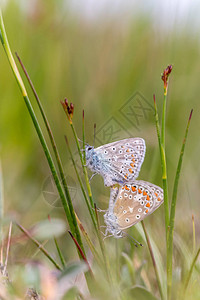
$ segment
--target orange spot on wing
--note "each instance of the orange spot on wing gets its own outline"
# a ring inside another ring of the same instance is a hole
[[[130,168],[128,171],[131,173],[133,173],[133,170]]]
[[[158,194],[156,192],[154,193],[157,198],[158,196]]]
[[[134,154],[130,155],[133,157],[134,157]]]
[[[133,185],[131,188],[134,193],[136,190],[136,189]]]
[[[148,203],[147,202],[146,207],[150,207],[150,203]]]
[[[127,148],[126,152],[130,152],[129,148],[128,150]]]
[[[124,178],[127,179],[127,176],[125,174]]]
[[[147,209],[145,211],[147,214],[149,210]]]
[[[151,200],[150,199],[149,195],[147,195],[147,201]]]
[[[128,190],[130,189],[126,186],[128,185],[125,185],[125,189]]]
[[[158,197],[157,201],[161,201],[160,197],[159,199]]]
[[[142,193],[141,189],[138,189],[138,193],[141,194]]]
[[[134,164],[132,163],[129,165],[134,168]]]
[[[143,195],[146,196],[148,194],[144,191],[143,190]]]

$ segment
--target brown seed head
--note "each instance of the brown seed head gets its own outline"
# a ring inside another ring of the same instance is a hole
[[[67,99],[66,99],[62,102],[61,100],[61,103],[65,111],[70,122],[71,124],[72,120],[71,122],[73,116],[74,108],[74,107],[73,103],[70,103],[70,106]]]
[[[162,81],[163,79],[164,84],[164,88],[166,89],[168,84],[168,78],[172,70],[172,65],[169,65],[164,71],[161,77]]]

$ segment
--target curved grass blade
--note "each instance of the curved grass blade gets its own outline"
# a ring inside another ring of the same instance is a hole
[[[15,221],[16,226],[33,242],[47,258],[51,261],[58,270],[62,270],[62,269],[57,263],[54,259],[40,243],[34,238],[32,236],[23,226],[16,222]]]
[[[174,226],[175,218],[176,206],[177,198],[178,186],[180,177],[180,173],[182,165],[184,151],[188,133],[189,128],[193,110],[191,110],[189,118],[187,125],[183,142],[181,149],[175,178],[173,190],[171,208],[169,226],[169,233],[167,247],[167,266],[168,286],[168,293],[170,298],[171,293],[172,279],[172,268],[173,248],[173,240]]]
[[[149,250],[153,265],[155,274],[156,275],[157,283],[160,294],[161,299],[163,300],[164,298],[164,297],[161,284],[158,271],[156,262],[155,258],[151,244],[149,236],[146,230],[146,228],[144,222],[145,221],[141,221],[141,222],[143,229],[146,239]]]
[[[49,150],[41,129],[35,114],[32,106],[28,97],[25,87],[18,70],[11,52],[6,33],[3,21],[2,13],[0,8],[0,29],[1,41],[7,57],[10,65],[18,84],[23,96],[26,105],[32,120],[38,136],[48,162],[51,171],[56,185],[62,202],[67,219],[70,227],[73,232],[74,232],[74,228],[72,218],[70,214],[68,206],[60,183],[54,163]]]
[[[84,251],[83,245],[78,227],[72,202],[68,187],[66,181],[64,173],[62,164],[58,150],[56,144],[51,128],[44,110],[38,95],[36,91],[28,73],[18,54],[16,53],[15,53],[22,68],[24,72],[29,84],[36,99],[39,108],[46,127],[50,140],[54,153],[58,167],[61,179],[61,180],[65,193],[68,204],[72,219],[74,227],[74,231],[77,239],[79,243],[83,250]]]
[[[163,184],[164,198],[164,202],[165,220],[166,240],[167,243],[168,230],[169,218],[169,206],[168,193],[167,174],[166,161],[165,150],[162,144],[161,139],[160,129],[159,120],[156,102],[155,97],[155,95],[153,95],[154,99],[154,100],[155,120],[156,124],[157,135],[158,139],[160,154],[161,159],[162,175]],[[164,125],[164,122],[163,123]]]

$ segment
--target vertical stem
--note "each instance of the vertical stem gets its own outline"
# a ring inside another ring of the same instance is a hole
[[[12,222],[10,222],[8,237],[7,246],[6,253],[6,257],[4,267],[3,273],[5,276],[7,267],[8,261],[9,252],[10,246],[11,237],[12,227]]]
[[[48,259],[52,262],[57,269],[61,271],[62,270],[60,266],[58,265],[54,259],[40,243],[33,237],[32,236],[23,226],[16,222],[15,221],[16,226],[33,242]]]
[[[163,104],[162,119],[161,135],[161,145],[162,143],[164,150],[165,148],[165,134],[166,118],[166,106],[167,94],[167,90],[164,90],[164,97]]]
[[[149,250],[153,265],[155,274],[156,275],[157,283],[160,294],[161,299],[163,300],[164,298],[163,292],[162,289],[160,280],[157,267],[155,259],[152,248],[148,234],[146,230],[146,228],[144,222],[145,221],[141,221],[143,229],[146,239]]]
[[[56,238],[54,236],[54,240],[58,254],[60,258],[60,260],[62,264],[64,270],[66,264],[65,261],[64,257],[63,256],[59,246]]]
[[[4,241],[3,236],[3,225],[4,209],[4,202],[3,185],[3,177],[2,173],[1,160],[0,162],[0,243],[1,247],[0,252],[1,250],[0,255],[0,262],[3,266],[3,239]]]
[[[190,269],[188,273],[188,275],[185,282],[184,291],[184,297],[191,277],[193,270],[197,260],[200,253],[200,248],[199,248],[192,262]]]
[[[85,178],[87,188],[90,202],[92,208],[94,209],[94,204],[92,196],[92,193],[90,185],[87,171],[83,157],[83,155],[82,155],[80,146],[77,136],[75,129],[72,122],[70,123],[75,139],[76,143],[80,157],[82,165],[83,171]]]
[[[191,111],[187,125],[184,138],[182,145],[178,163],[174,184],[172,198],[171,209],[170,213],[169,230],[168,240],[167,247],[167,274],[168,294],[168,299],[171,299],[171,295],[172,277],[172,269],[173,249],[173,240],[174,226],[175,218],[176,206],[178,187],[180,177],[180,173],[182,165],[184,151],[188,133],[190,122],[192,115],[193,110],[191,110]]]
[[[196,247],[196,242],[195,227],[194,216],[192,213],[192,221],[193,235],[193,253],[195,253]]]
[[[96,206],[96,203],[95,205],[95,212],[97,221],[98,233],[97,231],[99,241],[100,243],[100,245],[103,256],[104,261],[107,274],[108,279],[111,284],[112,282],[112,280],[110,272],[110,266],[107,255],[104,243],[100,235],[100,228],[98,214]]]
[[[74,232],[75,233],[77,240],[80,246],[82,247],[83,251],[84,251],[83,245],[80,234],[76,219],[72,202],[68,187],[66,181],[64,173],[62,164],[58,150],[56,144],[51,128],[45,113],[43,107],[32,82],[28,73],[20,58],[16,52],[16,55],[21,66],[25,74],[29,84],[35,97],[41,113],[43,119],[48,133],[53,150],[55,156],[59,171],[62,183],[69,208],[74,227],[73,233]]]
[[[160,129],[159,120],[156,102],[155,99],[155,94],[154,96],[154,102],[155,116],[156,128],[157,132],[158,140],[159,147],[161,160],[162,174],[163,185],[164,197],[164,202],[165,220],[166,239],[166,244],[167,242],[168,231],[169,219],[169,205],[168,196],[167,177],[166,164],[165,151],[161,143],[161,138]]]

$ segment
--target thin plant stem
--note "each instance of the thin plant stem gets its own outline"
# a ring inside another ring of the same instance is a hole
[[[195,253],[196,247],[196,240],[195,229],[195,225],[194,216],[192,213],[192,221],[193,235],[193,253]]]
[[[155,94],[154,96],[154,102],[155,118],[157,134],[159,147],[161,160],[162,174],[163,185],[164,197],[164,202],[165,220],[166,239],[166,243],[167,241],[168,232],[169,218],[169,207],[168,194],[167,179],[166,164],[165,151],[161,142],[161,138],[160,129],[159,120],[156,102],[155,98]]]
[[[33,242],[40,250],[54,265],[58,270],[62,270],[62,269],[59,265],[54,259],[40,243],[34,238],[32,236],[23,226],[16,222],[15,221],[16,226]]]
[[[117,283],[120,279],[120,261],[119,246],[118,239],[115,239],[115,243],[116,257],[116,275]]]
[[[101,258],[100,259],[99,255],[94,246],[86,231],[83,226],[77,215],[76,216],[78,223],[80,229],[83,235],[84,236],[87,243],[94,257],[99,265],[102,266],[103,262]]]
[[[145,221],[141,221],[141,222],[145,236],[149,250],[153,265],[156,278],[158,287],[160,294],[160,296],[162,300],[164,299],[164,297],[162,289],[160,280],[158,271],[156,262],[153,251],[149,237],[147,232],[146,229],[144,222]]]
[[[3,21],[1,10],[0,11],[0,31],[1,41],[9,62],[12,70],[19,86],[23,96],[26,105],[32,120],[38,136],[46,157],[50,168],[57,188],[62,202],[67,219],[72,232],[74,232],[74,228],[71,215],[68,207],[67,202],[62,189],[57,173],[54,163],[49,150],[41,129],[33,109],[29,99],[24,85],[18,70],[11,52],[6,33]]]
[[[84,189],[82,181],[79,174],[78,170],[76,166],[76,164],[74,160],[72,152],[69,144],[68,141],[67,137],[65,135],[65,139],[69,153],[73,164],[76,175],[80,185],[81,189],[82,192],[88,209],[94,226],[95,228],[95,230],[97,230],[97,226],[96,221],[94,217],[94,215],[92,211],[91,206],[88,200],[88,198],[86,194],[85,189]]]
[[[8,261],[9,252],[10,246],[11,237],[12,227],[12,220],[10,223],[8,237],[7,246],[6,253],[6,257],[4,267],[3,273],[5,276],[7,267]]]
[[[172,277],[172,268],[173,248],[173,240],[174,226],[175,218],[176,206],[177,198],[178,186],[180,177],[180,173],[182,165],[183,157],[184,152],[188,133],[190,123],[192,115],[193,110],[191,110],[190,114],[185,133],[184,139],[182,145],[178,163],[174,184],[172,198],[171,208],[169,226],[169,233],[167,247],[167,274],[168,282],[167,280],[168,286],[168,299],[171,299],[171,295]]]
[[[0,162],[0,243],[1,247],[0,252],[0,262],[3,266],[3,245],[4,241],[3,234],[3,225],[4,209],[4,200],[3,183],[3,178],[2,171],[1,160]]]
[[[49,123],[43,108],[41,102],[32,82],[28,73],[18,54],[16,53],[15,53],[22,68],[24,72],[29,84],[36,99],[39,108],[46,127],[50,140],[54,153],[58,167],[62,183],[65,193],[69,208],[73,223],[74,227],[75,234],[79,244],[82,248],[84,252],[84,250],[83,245],[78,227],[72,202],[68,187],[66,181],[63,169],[62,163],[60,157],[52,131]]]
[[[200,248],[199,248],[192,262],[190,269],[188,273],[188,275],[185,282],[184,289],[184,297],[190,280],[192,275],[193,270],[197,260],[200,253]]]
[[[104,261],[106,271],[109,282],[112,283],[111,273],[110,270],[110,266],[107,255],[104,242],[102,239],[102,237],[100,235],[100,228],[98,214],[96,204],[94,204],[95,208],[95,211],[97,223],[98,231],[97,230],[98,237],[100,244],[101,249]]]
[[[57,251],[62,265],[64,269],[66,264],[66,263],[61,251],[56,238],[54,236],[54,242],[56,246]]]
[[[83,157],[80,146],[78,139],[73,123],[70,123],[70,125],[72,129],[72,131],[74,135],[76,143],[80,158],[82,165],[83,171],[85,178],[85,180],[87,188],[90,201],[91,206],[94,210],[94,204],[92,196],[91,185],[90,187],[89,179],[85,163]]]
[[[18,85],[20,89],[22,94],[24,97],[27,96],[27,92],[21,77],[11,52],[9,44],[6,33],[2,15],[1,8],[0,9],[0,36],[1,42],[5,51],[5,52],[10,64]]]
[[[166,109],[167,95],[167,91],[168,90],[164,91],[163,109],[162,114],[162,119],[161,134],[161,145],[162,143],[164,150],[165,148],[165,136],[166,120]]]
[[[84,254],[80,246],[75,238],[70,231],[68,231],[76,246],[78,250],[79,251],[82,258],[85,262],[88,267],[89,270],[91,275],[92,275],[93,278],[93,274],[87,259]]]

